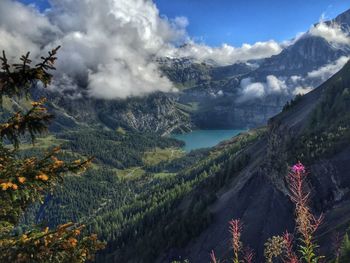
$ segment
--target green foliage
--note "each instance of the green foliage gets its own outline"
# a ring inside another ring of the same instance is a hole
[[[106,167],[103,152],[96,148],[96,161],[93,169],[89,170],[82,176],[73,176],[65,178],[62,188],[56,188],[54,195],[49,195],[42,206],[31,209],[23,223],[27,225],[34,221],[41,222],[48,222],[51,227],[61,224],[68,221],[82,222],[87,225],[87,231],[96,233],[104,240],[109,241],[106,249],[98,255],[98,261],[107,261],[112,257],[124,261],[135,259],[141,259],[146,262],[152,262],[160,252],[172,247],[182,247],[193,237],[198,235],[211,221],[211,216],[207,208],[216,198],[215,194],[216,190],[226,184],[239,171],[245,167],[249,161],[249,155],[239,155],[240,151],[255,141],[262,134],[253,132],[241,136],[225,147],[210,151],[206,150],[196,151],[190,154],[189,158],[183,157],[169,161],[165,161],[144,168],[144,173],[138,176],[118,176],[122,173],[115,169],[112,162]],[[142,150],[149,152],[152,147],[169,147],[169,145],[180,145],[175,141],[148,135],[143,137],[136,133],[129,132],[127,137],[111,132],[100,132],[98,144],[105,151],[110,151],[111,145],[116,145],[116,149],[123,149],[125,155],[133,160],[134,156],[144,157]],[[88,133],[94,134],[98,133],[90,130],[88,132],[76,131],[58,135],[66,140],[64,147],[65,151],[86,155],[90,146],[83,145],[83,139],[78,145],[77,140],[80,132],[87,138],[86,145],[90,144]],[[125,158],[123,164],[131,170],[135,163]],[[144,146],[132,144],[133,136],[138,140],[145,142]],[[141,148],[139,153],[127,147]],[[184,203],[182,211],[177,209],[180,203]],[[163,171],[162,177],[156,175]],[[137,164],[143,164],[142,158]],[[128,151],[133,154],[128,155]],[[139,253],[135,254],[136,249]]]
[[[88,236],[77,239],[83,226],[77,226],[72,223],[63,225],[51,230],[37,226],[32,227],[23,233],[15,230],[25,211],[29,206],[38,202],[42,202],[46,195],[52,191],[63,178],[63,174],[79,172],[85,170],[91,159],[84,161],[74,161],[66,163],[57,158],[58,148],[54,148],[41,156],[23,157],[18,152],[21,139],[29,136],[30,140],[34,143],[36,136],[47,130],[47,124],[52,117],[44,106],[45,99],[32,103],[32,107],[24,114],[18,112],[8,119],[8,121],[0,125],[0,134],[1,138],[0,151],[0,262],[82,262],[93,259],[94,254],[104,246],[95,235]],[[48,57],[42,57],[42,62],[31,68],[30,64],[29,53],[21,58],[22,63],[9,65],[5,53],[0,59],[2,63],[0,74],[0,97],[6,96],[18,98],[24,95],[28,97],[31,88],[35,87],[35,82],[42,82],[46,87],[51,81],[52,75],[47,71],[54,69],[55,55],[58,47],[50,52]]]
[[[143,134],[135,132],[129,132],[125,134],[118,132],[104,130],[90,129],[79,129],[81,130],[71,131],[64,133],[58,134],[58,138],[63,139],[68,141],[62,147],[65,149],[78,153],[84,156],[94,156],[97,162],[120,169],[131,167],[142,166],[144,165],[143,158],[145,152],[152,150],[158,147],[162,149],[172,147],[180,147],[184,143],[177,140],[163,137],[156,137],[150,134]]]
[[[290,101],[287,102],[283,107],[282,112],[288,111],[288,110],[292,108],[300,102],[303,96],[304,95],[299,94],[295,96],[295,98]]]
[[[340,254],[339,259],[335,262],[338,263],[345,263],[350,262],[350,241],[348,233],[346,233],[343,239],[340,250]]]
[[[350,79],[347,75],[333,79],[331,79],[323,93],[320,101],[312,112],[308,125],[300,138],[296,141],[290,141],[289,154],[291,161],[303,160],[304,163],[308,164],[315,160],[318,160],[335,154],[347,144],[350,142],[350,93],[349,91]]]

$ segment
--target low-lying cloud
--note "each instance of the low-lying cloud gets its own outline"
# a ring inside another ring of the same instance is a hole
[[[200,61],[212,61],[220,65],[229,65],[238,62],[245,62],[249,60],[266,58],[278,54],[282,51],[282,46],[278,43],[272,40],[265,42],[258,42],[252,45],[248,44],[244,44],[240,47],[235,47],[225,44],[220,47],[210,47],[206,45],[202,44],[197,44],[192,42],[179,49],[174,49],[168,54],[174,57],[191,57],[196,59]]]
[[[322,81],[324,81],[328,79],[337,72],[343,68],[345,64],[349,61],[349,57],[343,56],[336,60],[336,61],[323,66],[316,70],[312,71],[307,74],[307,78],[318,79],[319,79]]]
[[[337,24],[332,22],[328,22],[328,23],[322,21],[316,25],[312,26],[309,31],[309,35],[321,37],[325,39],[330,43],[332,43],[338,45],[350,45],[350,39],[348,34],[341,29],[340,25]]]
[[[105,98],[125,98],[131,96],[138,96],[157,91],[167,92],[176,90],[170,81],[159,72],[158,66],[154,61],[156,56],[189,57],[202,61],[207,61],[211,60],[220,65],[232,64],[236,62],[262,58],[277,54],[281,51],[281,46],[273,41],[261,42],[251,45],[245,44],[238,48],[227,45],[215,48],[193,42],[188,36],[186,31],[189,21],[184,17],[179,17],[172,19],[160,16],[159,11],[153,1],[139,0],[103,0],[99,1],[79,0],[74,1],[66,0],[50,0],[51,8],[42,14],[33,6],[27,6],[13,0],[1,0],[0,5],[0,49],[5,49],[10,56],[17,56],[30,50],[33,57],[37,57],[41,54],[58,45],[62,45],[57,66],[55,86],[61,89],[77,89],[78,86],[87,87],[86,93],[96,97]],[[184,47],[177,48],[181,43],[190,43]]]
[[[330,78],[344,67],[345,64],[349,61],[350,57],[342,56],[337,60],[328,64],[322,66],[317,69],[307,73],[303,76],[291,76],[288,82],[293,95],[301,94],[303,95],[309,92]]]
[[[246,78],[241,80],[240,85],[241,92],[238,102],[243,102],[254,99],[261,98],[268,95],[277,94],[297,95],[299,94],[303,95],[311,91],[322,83],[327,80],[343,68],[345,64],[349,61],[350,57],[343,56],[334,62],[325,65],[302,76],[298,75],[294,75],[287,77],[277,77],[273,75],[266,76],[266,82],[255,82],[250,78]]]
[[[239,102],[243,102],[249,100],[263,97],[267,95],[278,94],[286,94],[288,93],[288,89],[285,80],[280,79],[273,75],[270,75],[266,77],[266,82],[255,82],[250,78],[248,78],[242,79],[240,84],[241,90],[241,95],[239,99],[238,100]]]

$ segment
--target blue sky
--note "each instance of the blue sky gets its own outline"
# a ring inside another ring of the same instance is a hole
[[[300,32],[306,31],[313,23],[317,22],[322,14],[325,14],[327,18],[333,18],[338,14],[350,8],[350,2],[343,0],[239,0],[155,0],[161,14],[171,18],[179,16],[185,16],[189,19],[188,34],[198,42],[203,42],[212,46],[218,46],[225,43],[239,47],[243,43],[254,43],[258,41],[266,41],[272,39],[279,41],[287,40],[292,38]],[[19,0],[25,3],[34,3],[42,9],[48,8],[47,0]]]

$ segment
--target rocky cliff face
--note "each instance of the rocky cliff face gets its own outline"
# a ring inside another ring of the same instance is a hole
[[[121,127],[127,130],[131,130],[149,133],[156,133],[160,135],[165,135],[175,131],[180,132],[190,131],[192,126],[188,114],[179,109],[175,100],[172,96],[160,93],[151,95],[144,98],[135,98],[124,100],[101,100],[88,97],[80,98],[71,98],[47,91],[43,91],[39,94],[35,94],[36,98],[44,95],[49,98],[50,103],[50,107],[56,118],[51,128],[58,131],[62,129],[71,128],[77,126],[100,126],[101,128],[114,129]]]
[[[348,55],[350,51],[337,48],[328,43],[324,38],[305,35],[294,44],[288,47],[280,53],[280,54],[267,59],[264,62],[255,73],[256,76],[271,74],[281,76],[303,75],[331,62],[335,61],[342,56]]]

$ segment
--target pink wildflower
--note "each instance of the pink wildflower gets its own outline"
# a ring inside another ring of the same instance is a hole
[[[252,263],[253,261],[254,256],[254,252],[250,247],[246,247],[244,250],[244,256],[243,254],[244,262],[247,263]]]
[[[303,164],[299,161],[299,162],[292,167],[292,170],[293,172],[298,174],[303,173],[305,172],[305,168]]]
[[[240,248],[241,250],[241,245],[240,236],[241,238],[242,225],[240,221],[241,220],[235,219],[237,220],[233,220],[229,221],[231,235],[232,241],[232,246],[234,254],[234,258],[233,261],[234,263],[238,263],[240,262],[239,258]]]
[[[284,242],[285,242],[286,250],[286,258],[284,259],[283,260],[284,263],[299,263],[298,257],[296,255],[293,250],[293,236],[289,233],[286,231],[283,236]]]

